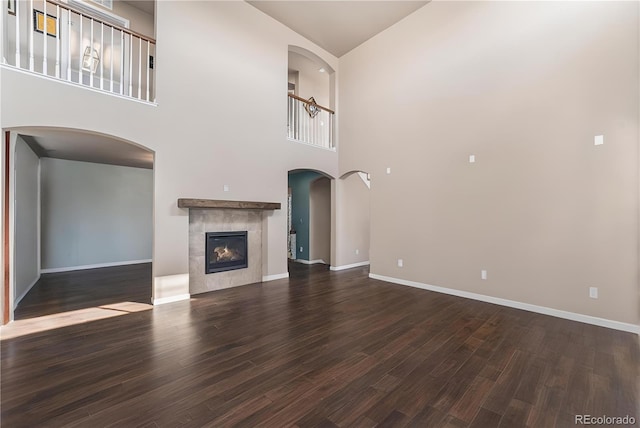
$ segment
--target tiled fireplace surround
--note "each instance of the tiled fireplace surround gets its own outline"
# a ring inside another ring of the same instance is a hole
[[[263,238],[262,223],[265,209],[280,209],[280,203],[263,203],[181,199],[178,205],[184,208],[189,208],[189,291],[191,295],[243,285],[254,283],[262,281],[262,244]],[[227,231],[247,231],[248,249],[248,268],[205,274],[205,232],[225,232]]]

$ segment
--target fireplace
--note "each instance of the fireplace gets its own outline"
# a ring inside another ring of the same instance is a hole
[[[234,232],[206,232],[205,267],[205,274],[248,268],[248,256],[247,231],[236,231]]]

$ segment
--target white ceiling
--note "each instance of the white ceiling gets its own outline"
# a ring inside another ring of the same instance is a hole
[[[152,169],[153,165],[153,153],[138,146],[108,137],[100,135],[55,129],[41,128],[22,128],[16,130],[25,140],[38,156],[45,157],[107,164]]]
[[[362,1],[358,0],[344,1],[248,1],[247,2],[323,48],[337,57],[341,56],[425,5],[429,1]]]

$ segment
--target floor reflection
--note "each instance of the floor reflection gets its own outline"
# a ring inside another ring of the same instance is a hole
[[[121,303],[110,304],[97,307],[88,308],[20,320],[15,321],[7,325],[0,327],[0,340],[6,340],[26,335],[74,325],[128,314],[153,309],[152,305],[134,302],[119,302]]]

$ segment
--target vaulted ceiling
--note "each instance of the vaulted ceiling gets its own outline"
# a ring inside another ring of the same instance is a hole
[[[429,1],[367,1],[354,0],[350,1],[246,1],[252,5],[323,48],[334,55],[340,57],[362,43],[424,6]]]

